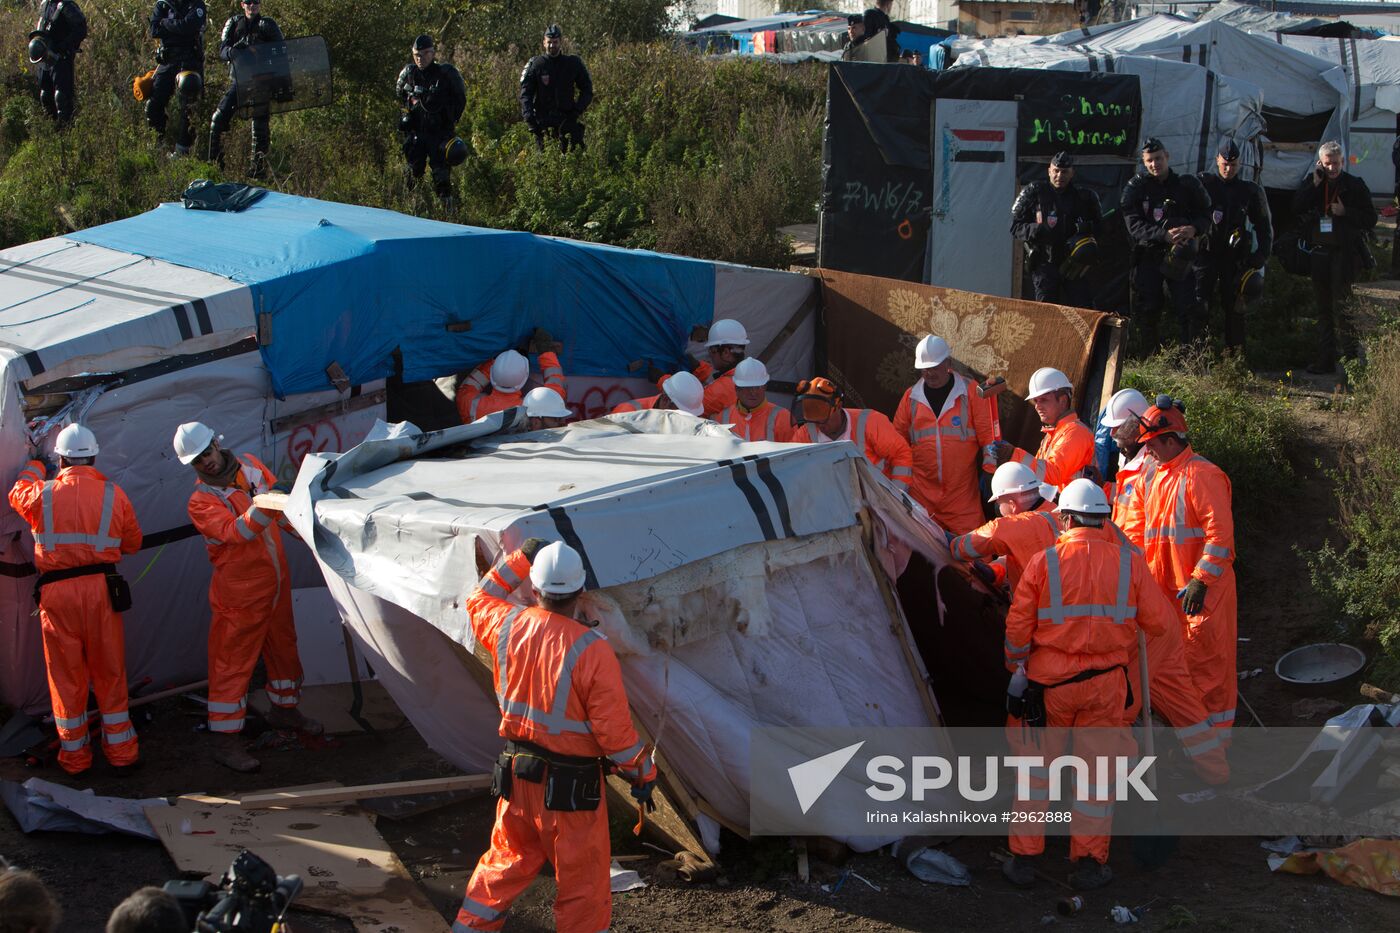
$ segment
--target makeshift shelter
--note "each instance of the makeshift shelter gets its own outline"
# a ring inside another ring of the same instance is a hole
[[[926,618],[907,618],[892,588],[913,553],[937,569],[949,564],[943,532],[849,443],[802,445],[738,442],[726,428],[675,411],[643,411],[526,434],[507,433],[524,420],[518,408],[426,436],[400,424],[344,454],[311,454],[304,462],[285,512],[314,550],[342,613],[395,699],[432,747],[461,768],[480,772],[501,748],[489,657],[474,642],[463,601],[494,558],[532,536],[566,541],[583,556],[588,585],[579,614],[597,623],[621,661],[635,722],[657,744],[668,796],[698,823],[707,848],[716,849],[719,825],[745,833],[749,814],[749,732],[755,726],[939,727],[940,719],[910,625],[936,625],[937,609],[928,605]],[[855,848],[871,849],[888,839],[850,839]]]
[[[1198,17],[1198,21],[1218,21],[1248,32],[1314,36],[1337,38],[1360,38],[1367,32],[1344,20],[1325,19],[1314,16],[1296,15],[1265,9],[1261,6],[1232,0],[1223,0],[1208,8]],[[1355,8],[1356,4],[1347,2],[1346,6]]]
[[[1035,39],[1030,45],[1056,46],[1075,50],[1086,56],[1103,54],[1147,56],[1197,64],[1227,78],[1235,78],[1263,89],[1262,114],[1265,124],[1263,158],[1259,179],[1266,187],[1291,189],[1298,184],[1314,161],[1313,148],[1326,139],[1347,140],[1351,111],[1345,104],[1351,92],[1344,70],[1270,38],[1245,32],[1218,21],[1189,22],[1174,16],[1159,14],[1131,21]],[[1143,133],[1155,136],[1154,127],[1144,124]]]
[[[808,377],[814,366],[816,283],[808,277],[518,233],[451,225],[373,209],[270,193],[240,213],[193,211],[173,203],[113,224],[0,251],[0,476],[14,478],[24,463],[28,422],[35,419],[47,445],[65,420],[81,420],[97,433],[102,448],[97,467],[127,491],[145,533],[144,549],[118,567],[131,584],[136,608],[125,614],[128,675],[163,685],[198,681],[206,669],[209,561],[185,510],[194,478],[173,456],[170,439],[179,422],[204,419],[235,449],[260,456],[280,477],[291,478],[306,453],[349,449],[419,381],[464,371],[544,325],[561,341],[572,406],[581,415],[593,415],[653,389],[636,374],[649,361],[673,371],[715,317],[737,317],[750,331],[749,354],[761,357],[779,383]],[[38,627],[33,617],[32,542],[26,525],[1,504],[0,605],[0,701],[37,713],[49,706]],[[320,620],[339,636],[320,575],[301,547],[292,547],[292,578],[301,601],[321,596]],[[448,400],[428,382],[426,395],[455,418]]]
[[[1265,126],[1262,110],[1264,91],[1256,84],[1187,62],[1136,54],[1097,53],[1084,47],[998,43],[988,43],[959,55],[953,69],[1004,67],[1039,68],[1054,71],[1100,72],[1137,75],[1142,103],[1141,133],[1162,139],[1170,154],[1173,170],[1194,174],[1212,168],[1218,140],[1227,135],[1240,142],[1246,178],[1255,178],[1263,155],[1256,142]],[[1105,204],[1109,209],[1116,205],[1115,201]]]
[[[1015,295],[1015,245],[1009,233],[1009,209],[1023,180],[1044,177],[1045,165],[1056,151],[1069,150],[1079,157],[1078,179],[1096,189],[1116,192],[1134,170],[1142,106],[1137,75],[1020,68],[962,68],[939,73],[858,63],[840,63],[829,72],[818,254],[821,267],[939,285],[995,296]]]

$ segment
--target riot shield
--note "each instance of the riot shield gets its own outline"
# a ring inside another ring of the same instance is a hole
[[[261,43],[238,50],[230,59],[237,90],[236,112],[243,117],[286,112],[326,105],[332,101],[332,76],[328,46],[322,36],[291,38],[281,42]]]

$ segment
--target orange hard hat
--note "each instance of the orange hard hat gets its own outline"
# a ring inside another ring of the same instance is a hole
[[[1157,395],[1153,405],[1139,419],[1143,429],[1138,442],[1143,443],[1165,434],[1175,433],[1184,437],[1188,430],[1184,414],[1184,406],[1179,402],[1166,395]]]
[[[830,415],[832,410],[841,404],[843,392],[826,377],[815,377],[798,383],[796,396],[803,422],[824,422]]]

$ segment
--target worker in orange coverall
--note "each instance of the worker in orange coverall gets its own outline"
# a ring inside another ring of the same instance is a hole
[[[317,735],[324,729],[297,709],[303,673],[298,654],[289,574],[281,533],[286,519],[253,505],[253,497],[276,488],[276,478],[256,456],[224,450],[210,427],[196,421],[179,425],[173,443],[179,461],[193,467],[197,480],[187,508],[195,528],[203,535],[214,570],[210,586],[208,726],[216,741],[215,761],[238,772],[256,771],[260,764],[246,750],[239,736],[245,725],[247,688],[260,655],[267,671],[266,692],[271,705],[267,721],[272,727]]]
[[[729,425],[737,439],[753,442],[759,441],[788,442],[793,430],[790,413],[766,398],[766,386],[770,380],[766,366],[756,358],[746,358],[737,365],[731,373],[737,400],[714,416],[716,422]]]
[[[553,866],[556,883],[555,924],[560,933],[594,933],[608,929],[611,920],[610,843],[603,780],[606,767],[627,779],[640,806],[650,806],[657,774],[649,747],[638,740],[618,662],[604,635],[577,618],[576,611],[588,577],[580,554],[568,545],[531,538],[496,563],[465,602],[475,639],[493,657],[493,678],[502,714],[499,732],[508,741],[494,773],[493,792],[499,797],[489,850],[480,858],[467,887],[453,930],[501,930],[507,910],[548,860]],[[527,607],[507,599],[528,577],[536,594],[536,605]]]
[[[715,415],[735,404],[737,399],[736,384],[734,378],[736,368],[745,358],[750,340],[742,323],[732,319],[720,319],[713,322],[708,329],[706,343],[709,360],[696,363],[690,371],[704,386],[703,417],[714,420]],[[665,374],[657,367],[647,374],[664,392],[670,376]]]
[[[1034,407],[1042,423],[1043,436],[1035,456],[1004,441],[995,443],[994,452],[998,465],[1013,460],[1029,467],[1044,482],[1061,489],[1074,479],[1081,476],[1085,467],[1092,463],[1094,448],[1093,432],[1076,416],[1073,407],[1073,386],[1063,372],[1046,366],[1032,374],[1026,398]]]
[[[1159,634],[1175,622],[1174,608],[1154,579],[1143,557],[1107,525],[1110,508],[1101,488],[1089,479],[1078,479],[1063,489],[1056,514],[1062,533],[1054,545],[1034,557],[1027,566],[1006,621],[1005,659],[1010,669],[1023,664],[1029,680],[1022,710],[1026,724],[1047,726],[1038,742],[1028,742],[1016,752],[1039,755],[1048,763],[1063,754],[1072,740],[1074,755],[1090,760],[1089,774],[1097,776],[1096,756],[1131,755],[1131,735],[1121,724],[1129,686],[1125,669],[1140,626],[1147,634]],[[1077,890],[1101,887],[1113,878],[1108,863],[1115,776],[1107,786],[1091,783],[1087,789],[1077,787],[1072,806],[1070,859],[1077,864],[1069,879]],[[1029,799],[1016,799],[1015,810],[1033,818],[1012,825],[1010,847],[1014,857],[1003,865],[1004,875],[1015,885],[1026,886],[1036,882],[1035,859],[1044,851],[1044,827],[1034,817],[1046,809],[1050,783],[1045,767],[1029,769]]]
[[[529,378],[529,362],[524,352],[537,353],[545,387],[554,390],[567,402],[566,380],[557,355],[560,346],[547,331],[538,327],[520,348],[503,351],[492,360],[479,365],[460,383],[455,396],[456,407],[463,423],[469,423],[492,413],[523,404],[524,387]]]
[[[1014,597],[1027,562],[1053,544],[1061,532],[1054,516],[1055,503],[1043,496],[1051,491],[1027,467],[1018,463],[1007,463],[998,467],[992,478],[992,501],[996,503],[1002,516],[952,540],[950,548],[955,558],[991,565],[995,584],[1006,584]],[[1005,558],[1004,563],[991,563],[998,558]]]
[[[827,443],[844,440],[852,441],[870,463],[892,481],[907,491],[913,475],[913,457],[907,442],[897,431],[886,416],[872,409],[845,409],[843,403],[843,392],[823,376],[798,383],[794,410],[801,413],[801,422],[790,437],[793,443]]]
[[[1187,665],[1204,703],[1209,722],[1221,744],[1228,748],[1234,720],[1237,686],[1237,594],[1233,568],[1234,552],[1231,482],[1222,470],[1191,450],[1183,406],[1166,395],[1159,395],[1141,419],[1143,429],[1140,439],[1159,464],[1149,487],[1134,490],[1135,501],[1141,501],[1144,547],[1147,561],[1161,587],[1179,599]]]
[[[92,762],[87,705],[90,686],[100,709],[105,758],[121,773],[139,764],[138,740],[129,716],[123,621],[113,604],[107,577],[123,555],[139,551],[143,536],[126,493],[92,466],[100,449],[92,432],[82,425],[69,425],[59,433],[54,448],[60,459],[56,477],[46,482],[47,467],[36,448],[30,448],[31,459],[8,494],[12,509],[31,526],[34,538],[42,638],[52,705],[59,738],[58,762],[65,772],[75,775],[87,770]]]
[[[989,401],[977,394],[975,383],[952,369],[951,348],[943,338],[929,334],[916,346],[914,367],[920,371],[920,380],[904,392],[893,419],[894,429],[911,444],[914,477],[909,492],[941,526],[955,534],[964,534],[985,523],[978,482],[983,464],[992,465],[986,452],[995,439]]]

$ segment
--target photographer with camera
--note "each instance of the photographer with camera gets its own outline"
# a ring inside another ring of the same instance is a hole
[[[289,928],[284,919],[287,911],[304,886],[298,875],[278,876],[270,864],[248,850],[242,850],[217,885],[204,880],[167,882],[163,889],[143,888],[124,902],[110,918],[106,933],[162,933],[193,929],[198,933],[285,933]],[[138,917],[159,915],[162,926],[139,925]],[[132,905],[128,920],[117,928],[113,926],[128,905]],[[176,915],[171,917],[169,904],[174,904]],[[173,925],[177,917],[181,923],[180,928]]]
[[[1199,322],[1193,321],[1195,298],[1190,269],[1198,250],[1198,236],[1208,228],[1210,201],[1196,176],[1176,174],[1170,167],[1170,154],[1160,139],[1148,138],[1141,148],[1141,160],[1146,172],[1134,175],[1124,187],[1119,204],[1132,244],[1130,279],[1130,300],[1132,321],[1142,329],[1145,351],[1152,352],[1160,346],[1159,320],[1165,289],[1170,292],[1172,307],[1177,318],[1179,342],[1186,344],[1194,337]]]
[[[1026,267],[1029,271],[1035,301],[1093,308],[1092,293],[1087,277],[1097,254],[1096,234],[1101,220],[1100,204],[1093,193],[1073,183],[1074,163],[1071,153],[1063,151],[1053,155],[1048,168],[1048,181],[1035,181],[1022,190],[1012,206],[1011,234],[1024,242],[1026,250]]]
[[[87,21],[78,4],[72,0],[42,0],[35,28],[29,35],[29,61],[37,66],[40,103],[46,114],[62,127],[72,120],[76,107],[76,95],[74,85],[74,59],[88,33]]]
[[[436,62],[434,42],[430,36],[423,34],[417,37],[412,46],[412,62],[403,68],[397,80],[397,96],[402,109],[398,128],[403,138],[402,148],[413,183],[422,178],[426,166],[431,166],[434,187],[445,208],[451,211],[455,205],[450,178],[451,168],[466,160],[466,144],[455,135],[455,127],[466,106],[465,87],[461,74],[452,65]]]
[[[256,44],[285,41],[281,29],[273,19],[261,15],[261,0],[242,0],[242,14],[235,14],[228,19],[222,31],[219,58],[229,63],[238,51]],[[222,135],[230,128],[237,106],[238,89],[236,80],[232,80],[213,115],[210,128],[209,160],[223,167]],[[251,119],[252,152],[247,177],[261,179],[266,173],[266,156],[270,143],[270,120],[265,106],[255,111]],[[230,75],[233,79],[233,70],[230,64]]]
[[[651,799],[657,775],[650,748],[638,738],[617,659],[606,638],[578,614],[589,574],[580,554],[570,546],[533,537],[496,561],[465,601],[474,636],[493,659],[493,677],[502,714],[499,732],[508,741],[493,774],[493,792],[498,798],[490,847],[475,867],[453,929],[500,930],[507,910],[548,860],[553,866],[558,890],[554,911],[557,930],[606,931],[611,921],[610,840],[603,782],[605,768],[629,780],[639,808],[656,808]],[[528,577],[535,594],[535,605],[526,608],[507,599]]]
[[[538,149],[545,150],[545,135],[558,138],[562,152],[567,153],[571,147],[585,148],[584,138],[585,128],[579,121],[594,97],[590,74],[579,56],[562,54],[562,28],[552,23],[544,32],[542,42],[544,54],[533,57],[522,72],[519,96],[522,118],[536,138]]]
[[[204,32],[207,26],[205,0],[157,0],[150,19],[150,36],[161,41],[156,56],[157,66],[155,70],[151,95],[144,106],[147,123],[160,135],[164,134],[167,124],[167,106],[172,96],[177,96],[178,121],[175,155],[190,155],[196,133],[193,110],[202,93],[204,81]]]
[[[1316,360],[1305,368],[1312,374],[1329,374],[1337,370],[1339,334],[1342,354],[1353,358],[1358,352],[1357,336],[1348,305],[1352,296],[1352,284],[1359,269],[1372,267],[1375,263],[1365,239],[1379,220],[1367,185],[1361,178],[1343,171],[1344,157],[1339,142],[1327,141],[1318,148],[1318,162],[1296,191],[1292,205],[1310,245],[1310,277],[1313,283],[1317,317]]]
[[[1241,151],[1233,139],[1227,137],[1221,140],[1217,153],[1215,173],[1203,172],[1197,176],[1210,201],[1210,224],[1205,233],[1202,250],[1195,264],[1197,319],[1207,323],[1212,292],[1218,291],[1225,320],[1225,346],[1243,352],[1245,335],[1244,308],[1236,309],[1240,298],[1247,303],[1262,295],[1263,269],[1272,250],[1273,234],[1270,210],[1262,187],[1239,177]]]

